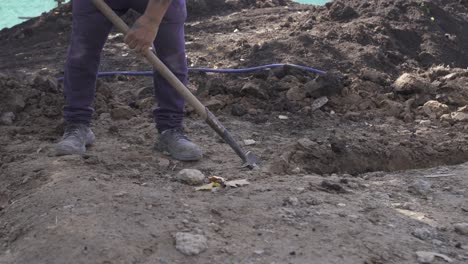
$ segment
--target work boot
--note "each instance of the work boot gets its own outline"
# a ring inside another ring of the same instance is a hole
[[[178,160],[185,161],[194,161],[202,159],[202,151],[200,147],[190,141],[184,134],[181,128],[175,128],[163,131],[159,136],[159,141],[157,147],[160,151],[167,152],[174,158]]]
[[[55,153],[57,156],[70,155],[83,155],[86,150],[86,146],[93,144],[95,140],[95,136],[87,124],[78,124],[68,124],[66,125],[64,134],[61,140],[55,147]]]

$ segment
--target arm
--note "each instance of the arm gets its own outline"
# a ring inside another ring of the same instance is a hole
[[[125,41],[131,49],[134,49],[139,52],[143,52],[152,46],[153,42],[156,37],[160,23],[172,1],[173,0],[149,0],[148,5],[144,13],[134,24],[130,30],[125,37]]]

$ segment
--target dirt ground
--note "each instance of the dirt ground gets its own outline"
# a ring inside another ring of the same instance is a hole
[[[216,74],[191,71],[189,88],[207,105],[239,141],[251,139],[256,143],[246,147],[262,160],[260,168],[252,171],[242,167],[238,156],[187,106],[186,132],[205,150],[203,161],[187,163],[175,161],[153,149],[156,133],[151,115],[153,104],[151,78],[124,76],[105,77],[98,81],[93,129],[99,139],[84,156],[54,157],[51,148],[64,132],[61,111],[63,104],[62,83],[55,78],[62,76],[71,23],[70,5],[12,28],[0,31],[0,212],[0,263],[373,263],[468,263],[468,178],[467,174],[468,148],[468,2],[463,0],[425,1],[408,0],[334,1],[322,7],[272,0],[250,1],[188,1],[189,18],[186,26],[189,67],[238,68],[274,63],[293,63],[325,70],[328,74],[320,75],[286,67],[241,74]],[[103,52],[101,70],[149,70],[148,65],[122,44],[122,36],[113,31]],[[175,176],[181,169],[198,169],[207,176],[219,176],[228,179],[247,179],[251,185],[204,192],[178,181]],[[190,256],[183,254],[175,239],[181,232],[207,240],[198,252]],[[443,254],[423,261],[422,252]],[[124,18],[130,22],[137,16],[131,12]]]

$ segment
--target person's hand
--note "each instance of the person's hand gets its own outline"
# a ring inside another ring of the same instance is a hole
[[[125,37],[124,41],[130,48],[135,50],[138,52],[142,53],[148,49],[152,46],[157,34],[159,26],[159,22],[156,22],[143,14],[134,24]]]

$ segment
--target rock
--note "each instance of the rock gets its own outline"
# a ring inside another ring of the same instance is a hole
[[[153,109],[155,102],[153,97],[148,97],[137,101],[136,106],[137,104],[138,109],[143,110],[149,110]]]
[[[424,127],[428,127],[433,123],[429,120],[421,120],[420,119],[419,124]]]
[[[287,75],[279,81],[273,82],[273,89],[274,89],[280,92],[283,91],[287,91],[291,89],[293,87],[297,87],[301,86],[301,82],[293,75]]]
[[[179,232],[175,234],[175,237],[176,249],[185,255],[190,256],[198,255],[204,251],[208,248],[207,238],[205,236],[197,234],[193,234],[184,232]]]
[[[137,90],[136,95],[137,99],[140,100],[151,97],[151,98],[153,97],[153,93],[154,87],[152,86],[146,86],[148,87],[139,88],[141,89]]]
[[[190,185],[199,185],[203,184],[205,180],[205,176],[201,171],[194,169],[183,169],[176,175],[176,179],[181,182]]]
[[[33,85],[37,88],[42,91],[54,93],[58,93],[58,86],[56,81],[55,78],[49,77],[51,76],[40,75],[36,75],[33,80]]]
[[[379,107],[382,109],[386,110],[384,111],[388,116],[399,117],[404,110],[404,106],[401,103],[388,99],[381,101]]]
[[[127,106],[119,106],[111,110],[111,115],[112,119],[117,120],[127,120],[132,118],[135,114],[135,113],[132,108],[131,108]]]
[[[440,119],[442,121],[453,121],[451,114],[445,114],[441,116]]]
[[[165,169],[169,167],[170,165],[170,160],[163,158],[159,158],[158,160],[158,164],[160,168],[164,168]]]
[[[408,191],[409,191],[416,194],[423,195],[427,195],[429,192],[432,186],[430,182],[420,179],[416,179],[418,180],[413,181],[409,187],[408,186]]]
[[[464,106],[459,108],[458,107],[457,112],[463,112],[468,113],[468,106]]]
[[[219,100],[215,98],[212,98],[203,104],[211,111],[216,111],[222,109],[226,104],[220,100]]]
[[[293,196],[291,196],[284,200],[284,204],[287,205],[298,206],[300,203],[298,198]]]
[[[317,143],[307,138],[302,138],[297,141],[298,148],[299,147],[305,150],[311,150],[315,148],[317,144]]]
[[[243,116],[248,113],[245,107],[242,106],[244,105],[238,104],[234,104],[236,105],[232,105],[231,110],[231,114],[234,116]]]
[[[358,16],[358,14],[352,7],[348,6],[341,2],[334,2],[331,6],[329,11],[329,15],[332,20],[339,21],[349,20]]]
[[[222,94],[226,94],[227,92],[226,82],[221,78],[214,78],[207,81],[206,88],[208,90],[208,94],[213,96],[214,95]]]
[[[311,111],[313,111],[317,110],[321,108],[329,102],[329,100],[326,96],[322,96],[313,101],[312,105],[311,106]]]
[[[468,235],[468,223],[458,223],[454,225],[455,231],[460,234],[464,235]]]
[[[290,171],[295,174],[299,174],[301,171],[302,170],[298,167],[297,167],[292,170]]]
[[[258,114],[258,110],[254,108],[249,108],[251,109],[248,109],[247,113],[253,116],[257,115]]]
[[[267,99],[267,97],[264,91],[264,89],[266,85],[264,81],[257,79],[254,80],[249,82],[248,82],[242,87],[241,92],[241,93],[245,95],[249,95],[260,99]]]
[[[256,144],[256,141],[251,139],[247,139],[243,141],[244,145],[248,146]]]
[[[419,263],[431,263],[435,258],[436,257],[440,258],[450,263],[454,261],[453,260],[447,256],[445,255],[433,252],[419,251],[416,252],[417,259]]]
[[[416,228],[411,234],[417,238],[423,240],[427,240],[432,238],[433,236],[433,235],[432,231],[427,228]]]
[[[306,83],[304,87],[306,94],[310,96],[315,98],[323,96],[330,96],[341,93],[344,87],[343,78],[340,74],[329,73],[324,75],[320,75],[313,80]]]
[[[450,115],[450,119],[459,122],[463,122],[468,121],[468,113],[464,112],[452,112]]]
[[[361,71],[361,78],[364,80],[369,81],[382,85],[382,86],[387,85],[388,79],[389,79],[388,75],[385,74],[370,68],[366,68]]]
[[[449,111],[449,107],[445,104],[443,104],[439,102],[434,100],[430,100],[425,103],[422,108],[423,110],[430,118],[435,119],[439,118],[443,115],[447,113]]]
[[[429,84],[419,77],[415,75],[407,73],[405,73],[399,77],[393,84],[394,91],[401,94],[410,94],[420,92],[427,88],[428,88]]]
[[[289,101],[293,101],[293,102],[297,101],[301,101],[306,98],[306,95],[304,90],[299,86],[293,86],[287,91],[286,96]]]
[[[321,189],[322,187],[324,191],[334,193],[348,193],[348,191],[339,184],[331,181],[325,180],[323,180],[320,185]]]
[[[12,125],[14,120],[15,120],[15,114],[12,112],[5,112],[7,113],[3,113],[0,117],[0,125]]]

